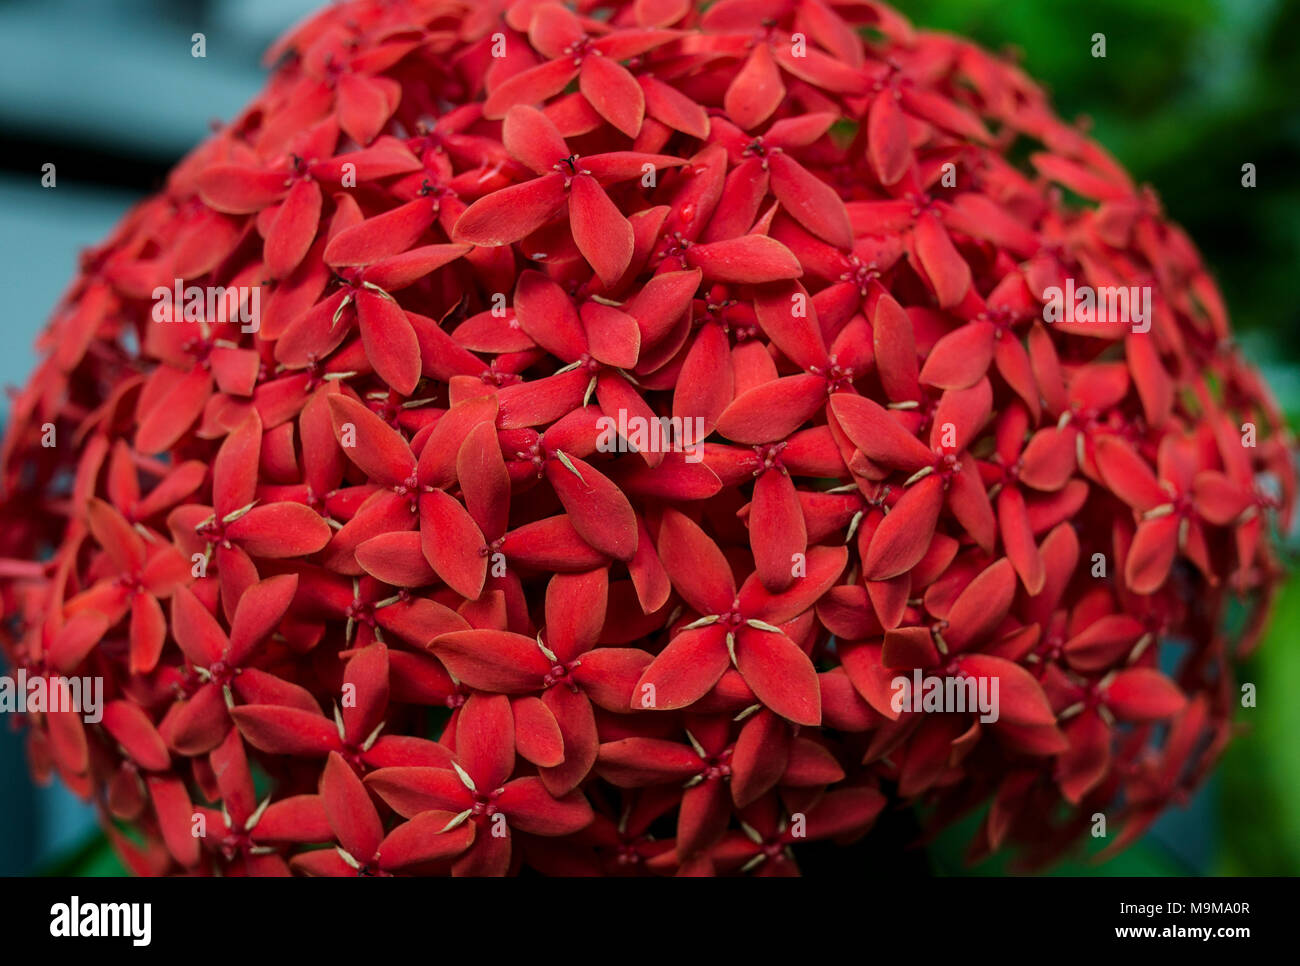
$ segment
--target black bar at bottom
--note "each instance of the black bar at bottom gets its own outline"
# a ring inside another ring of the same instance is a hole
[[[765,959],[775,956],[775,943],[796,943],[806,961],[859,949],[862,960],[901,956],[1071,950],[1072,954],[1128,949],[1140,955],[1198,946],[1229,956],[1263,940],[1273,948],[1295,934],[1295,879],[1013,878],[895,879],[879,865],[832,882],[807,880],[560,880],[550,881],[400,880],[353,882],[296,879],[226,880],[56,879],[10,880],[0,922],[7,944],[114,950],[129,957],[142,953],[211,955],[223,949],[260,958],[282,951],[296,954],[425,950],[439,958],[462,951],[473,956],[498,954],[516,946],[536,954],[559,942],[570,956],[635,954],[635,959],[698,960],[715,953],[733,961],[749,948]],[[143,915],[123,918],[135,903],[148,903],[148,945],[144,945]],[[110,931],[116,921],[118,937],[83,934]]]

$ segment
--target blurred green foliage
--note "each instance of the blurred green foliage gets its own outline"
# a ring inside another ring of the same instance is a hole
[[[899,5],[917,26],[959,33],[994,49],[1013,49],[1026,69],[1051,95],[1062,117],[1089,117],[1093,134],[1141,181],[1155,186],[1169,214],[1188,230],[1221,284],[1237,329],[1271,337],[1269,352],[1300,361],[1300,302],[1294,296],[1295,271],[1300,262],[1300,180],[1294,176],[1300,159],[1300,0],[899,0]],[[1258,188],[1241,187],[1244,163],[1256,164]],[[1091,56],[1094,33],[1106,36],[1106,58]]]
[[[1300,730],[1300,649],[1294,645],[1300,625],[1300,576],[1294,576],[1278,601],[1269,635],[1251,660],[1239,670],[1239,679],[1257,685],[1257,708],[1240,710],[1237,717],[1244,731],[1226,755],[1220,771],[1220,836],[1222,845],[1211,872],[1227,875],[1295,875],[1300,872],[1300,752],[1296,748]]]

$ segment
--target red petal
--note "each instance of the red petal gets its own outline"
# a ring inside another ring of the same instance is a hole
[[[1014,724],[1033,726],[1053,725],[1056,719],[1043,689],[1030,673],[1022,667],[1006,659],[980,654],[973,654],[956,658],[956,665],[960,670],[977,678],[998,678],[998,692],[999,720]]]
[[[873,99],[868,118],[868,159],[879,181],[886,186],[896,184],[907,171],[913,160],[906,119],[892,90],[884,89]]]
[[[254,502],[257,485],[263,435],[261,420],[254,411],[226,437],[213,463],[213,491],[214,511],[218,517],[223,517]]]
[[[1097,465],[1106,484],[1117,496],[1136,510],[1144,512],[1170,502],[1170,496],[1160,485],[1150,467],[1128,444],[1118,437],[1106,435],[1097,439],[1094,452]]]
[[[745,626],[740,628],[736,636],[736,656],[738,669],[758,699],[771,710],[797,724],[819,725],[821,721],[820,690],[815,669],[807,655],[784,634]]]
[[[668,84],[648,74],[642,74],[636,78],[644,96],[646,112],[653,118],[674,129],[701,140],[707,138],[710,126],[708,116],[704,108]]]
[[[1083,671],[1098,671],[1109,667],[1128,654],[1142,635],[1145,627],[1136,619],[1126,614],[1110,614],[1102,617],[1084,628],[1069,640],[1064,647],[1064,653],[1071,666]]]
[[[629,137],[635,138],[641,129],[646,106],[642,89],[633,76],[625,67],[605,56],[586,56],[583,61],[579,77],[579,90],[602,117]]]
[[[273,577],[255,584],[242,594],[236,607],[231,629],[229,646],[231,663],[240,666],[256,646],[276,629],[292,602],[298,587],[299,576],[291,573]]]
[[[935,458],[931,450],[910,433],[879,404],[865,397],[838,392],[830,397],[831,409],[844,432],[857,447],[875,463],[909,472],[914,472],[933,463]]]
[[[767,43],[761,40],[754,47],[741,70],[737,73],[727,90],[724,100],[724,108],[728,117],[738,126],[745,130],[754,128],[770,117],[784,99],[786,91],[778,68]]]
[[[227,526],[226,537],[238,543],[251,557],[284,558],[305,556],[323,549],[329,542],[333,533],[323,519],[311,508],[300,503],[280,502],[263,506],[257,506]]]
[[[736,806],[744,808],[771,790],[785,772],[788,760],[790,740],[790,729],[778,716],[762,708],[745,722],[737,739],[732,759],[731,793]]]
[[[366,572],[378,580],[396,587],[410,588],[424,586],[434,582],[436,578],[435,572],[426,559],[421,543],[420,533],[412,531],[386,533],[376,536],[358,545],[355,552],[357,562]]]
[[[494,191],[475,202],[461,214],[453,229],[453,240],[486,246],[506,245],[519,240],[537,230],[563,208],[568,198],[564,176],[557,171],[523,183]]]
[[[950,627],[943,633],[950,650],[959,651],[988,638],[995,630],[1009,611],[1016,589],[1016,575],[1009,561],[1004,558],[999,560],[980,573],[960,594],[947,615]]]
[[[572,471],[557,458],[547,461],[545,470],[547,479],[565,508],[574,527],[582,538],[595,549],[617,559],[627,561],[634,556],[637,544],[637,530],[635,514],[625,495],[606,477],[589,464],[577,457],[567,456]]]
[[[452,674],[470,687],[498,693],[528,693],[540,690],[542,679],[552,667],[534,639],[509,632],[489,629],[473,629],[444,634],[434,640],[432,647]]]
[[[187,588],[181,588],[173,595],[171,610],[171,628],[176,641],[191,662],[203,667],[209,667],[225,656],[229,643],[227,637],[207,607]]]
[[[556,722],[563,737],[563,763],[542,771],[541,777],[548,791],[556,797],[568,794],[586,778],[597,759],[599,741],[596,722],[590,703],[586,696],[562,686],[548,689],[542,700]]]
[[[1129,721],[1154,721],[1170,718],[1182,711],[1187,702],[1185,697],[1177,685],[1162,673],[1152,668],[1130,668],[1118,672],[1104,690],[1104,702],[1119,718]]]
[[[515,74],[495,87],[483,106],[484,116],[490,118],[509,117],[509,113],[526,104],[541,103],[562,92],[579,72],[571,57],[548,61]],[[527,164],[532,156],[528,151],[521,154],[511,153]],[[550,164],[567,155],[566,151],[551,158]]]
[[[1165,516],[1143,521],[1138,527],[1125,562],[1125,582],[1135,594],[1152,594],[1164,584],[1178,551],[1179,518],[1170,514]]]
[[[1018,488],[1014,486],[1006,486],[998,493],[997,510],[999,529],[1007,556],[1016,570],[1029,595],[1037,595],[1047,579],[1042,556],[1035,542],[1024,499]]]
[[[506,814],[511,826],[525,833],[546,836],[566,836],[581,830],[591,823],[593,816],[591,807],[581,792],[574,791],[558,799],[552,797],[538,777],[523,777],[507,783],[495,804]]]
[[[675,589],[698,613],[705,615],[719,614],[728,612],[736,595],[736,585],[729,565],[717,546],[698,525],[677,510],[667,508],[662,517],[657,546],[660,558]]]
[[[984,376],[993,358],[995,342],[995,328],[990,322],[971,322],[945,335],[934,345],[920,373],[920,382],[946,389],[962,389],[971,386]]]
[[[914,238],[920,265],[935,291],[940,307],[948,308],[959,304],[965,296],[971,285],[971,270],[953,244],[946,231],[936,217],[931,212],[923,212],[917,220],[914,230]]]
[[[468,511],[455,499],[441,490],[421,495],[419,501],[421,546],[431,567],[447,585],[467,599],[478,599],[486,578],[488,559],[484,537]]]
[[[392,209],[344,229],[331,239],[324,252],[323,258],[328,265],[336,267],[367,265],[393,255],[409,250],[436,219],[436,210],[428,198],[419,198],[399,207]]]
[[[264,248],[264,259],[267,270],[273,278],[283,278],[291,273],[304,258],[316,235],[319,224],[322,201],[320,188],[313,179],[305,178],[296,181],[278,211],[267,236]]]
[[[335,723],[319,714],[296,708],[273,705],[242,705],[231,709],[230,713],[244,738],[254,747],[271,754],[310,756],[323,756],[329,751],[340,747],[341,743]]]
[[[596,180],[589,175],[579,174],[571,183],[569,209],[571,230],[576,245],[606,287],[613,287],[623,275],[631,261],[634,248],[633,227],[605,193]]]
[[[553,122],[542,112],[533,107],[517,106],[507,111],[502,128],[502,139],[506,150],[538,175],[544,175],[554,170],[555,165],[571,154],[563,138]]]
[[[762,287],[757,293],[754,300],[755,314],[762,329],[781,351],[801,368],[829,367],[829,358],[815,309],[807,292],[797,281]]]
[[[631,369],[636,365],[640,349],[641,333],[636,321],[632,316],[615,308],[590,301],[582,306],[581,315],[592,357],[597,361],[616,368]]]
[[[456,474],[459,479],[466,508],[486,539],[494,540],[503,535],[508,525],[509,503],[511,484],[498,441],[497,432],[490,421],[478,422],[466,436],[457,454]]]
[[[634,694],[635,685],[651,662],[652,656],[637,648],[623,647],[595,648],[585,653],[579,665],[572,674],[592,703],[608,711],[623,713],[627,710]]]
[[[853,233],[847,210],[842,199],[835,189],[811,173],[787,154],[783,152],[772,154],[769,159],[772,192],[794,219],[814,234],[840,249],[851,249],[853,242]]]
[[[635,709],[671,710],[691,705],[711,689],[729,666],[730,658],[725,641],[727,629],[718,623],[678,633],[644,671],[633,692],[630,706]]]
[[[754,552],[756,568],[764,586],[773,593],[785,590],[793,582],[796,559],[802,557],[807,548],[807,536],[803,515],[794,484],[787,474],[779,470],[769,470],[761,474],[755,484],[749,518],[750,542]]]
[[[359,862],[366,864],[372,860],[383,837],[383,831],[378,814],[363,784],[337,752],[330,752],[320,781],[320,795],[330,826],[343,849]]]
[[[210,682],[201,687],[187,699],[174,705],[160,725],[160,730],[169,746],[181,755],[194,756],[206,753],[220,745],[231,727],[222,687]]]
[[[449,768],[425,766],[391,766],[377,769],[366,777],[365,784],[385,801],[397,814],[410,818],[435,810],[447,810],[457,813],[471,806],[474,799],[458,775]]]
[[[685,257],[688,264],[701,270],[706,278],[716,281],[746,284],[753,284],[797,278],[804,273],[794,254],[778,241],[766,235],[751,234],[706,244],[696,244],[687,248]]]
[[[132,611],[130,625],[130,669],[132,674],[147,674],[155,668],[165,642],[167,625],[161,606],[152,594],[145,593],[136,595],[132,601]]]
[[[390,298],[386,298],[369,291],[361,291],[356,297],[360,330],[367,357],[380,377],[401,395],[411,395],[421,377],[421,362],[420,345],[413,328],[402,309]]]
[[[378,863],[386,870],[444,860],[461,854],[469,848],[476,835],[476,826],[470,822],[463,823],[455,828],[444,831],[456,815],[450,811],[431,810],[422,813],[393,829],[383,840],[378,849]]]
[[[353,72],[346,72],[339,77],[337,87],[339,124],[352,139],[362,146],[368,145],[380,133],[396,105],[396,98],[390,99],[394,90],[400,95],[400,85],[390,79],[377,79]]]
[[[676,742],[642,737],[629,737],[600,745],[597,769],[601,776],[616,786],[622,788],[634,788],[669,782],[679,782],[700,772],[703,764],[699,756],[690,748]]]
[[[270,206],[284,196],[287,188],[284,172],[270,171],[230,164],[215,164],[203,171],[198,179],[198,190],[200,197],[205,204],[218,211],[234,214],[251,214]]]
[[[942,481],[932,473],[909,488],[880,525],[873,536],[863,563],[864,576],[870,580],[888,579],[910,570],[925,555],[933,535],[944,497]]]
[[[487,794],[504,784],[514,767],[514,725],[509,699],[501,695],[492,696],[474,695],[463,705],[456,731],[456,752],[463,766],[483,794]]]
[[[360,402],[346,395],[336,394],[328,398],[336,435],[344,452],[370,479],[387,487],[402,485],[415,472],[416,460],[405,440],[383,420]],[[350,424],[355,433],[355,445],[343,445],[343,428]]]
[[[158,771],[168,769],[171,760],[166,745],[148,717],[139,706],[128,700],[114,700],[104,705],[102,723],[105,729],[126,751],[139,767]]]
[[[586,332],[573,301],[559,284],[539,272],[527,270],[520,274],[514,293],[514,307],[519,327],[539,345],[565,361],[577,361],[588,349]]]
[[[198,838],[191,833],[193,805],[183,782],[175,777],[150,776],[147,780],[150,797],[153,802],[162,836],[169,852],[183,867],[190,867],[198,864],[200,852]]]
[[[718,418],[717,431],[728,438],[740,443],[755,444],[778,441],[788,436],[824,407],[826,396],[826,383],[824,377],[808,374],[799,374],[773,380],[754,387],[738,396]]]
[[[516,748],[520,756],[540,767],[554,767],[565,760],[565,749],[564,740],[554,715],[540,699],[535,697],[515,698],[511,703],[514,717]]]

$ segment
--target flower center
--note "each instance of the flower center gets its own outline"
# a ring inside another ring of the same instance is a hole
[[[574,661],[565,664],[557,661],[543,677],[543,687],[548,688],[561,684],[567,685],[572,691],[577,692],[578,688],[576,681],[572,677],[572,671],[582,662]]]
[[[500,788],[486,795],[479,793],[474,793],[474,802],[471,808],[472,815],[476,817],[495,815],[499,810],[495,803],[504,789]]]
[[[699,773],[699,777],[706,781],[715,780],[726,780],[730,778],[732,773],[732,768],[730,761],[733,749],[728,747],[718,754],[709,756],[703,759],[704,766]]]
[[[849,255],[848,260],[848,270],[840,275],[840,281],[855,283],[861,296],[866,297],[871,282],[880,278],[881,273],[876,262],[864,262],[856,255]]]
[[[196,527],[196,534],[211,546],[222,546],[229,549],[230,545],[224,534],[225,524],[214,515],[212,519],[200,524]]]
[[[809,367],[809,373],[821,376],[827,381],[827,393],[831,394],[847,390],[851,388],[855,375],[853,368],[840,366],[837,361],[836,356],[832,355],[830,359],[831,366],[825,368],[817,366]]]
[[[787,444],[784,440],[773,444],[757,445],[752,447],[760,462],[760,466],[754,470],[753,476],[758,476],[767,471],[774,470],[789,475],[780,458],[780,454]]]

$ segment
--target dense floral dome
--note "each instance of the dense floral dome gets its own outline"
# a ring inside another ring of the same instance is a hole
[[[914,805],[932,829],[980,809],[974,859],[1005,848],[1034,868],[1079,845],[1100,812],[1117,850],[1198,783],[1230,737],[1235,663],[1256,642],[1279,572],[1275,542],[1294,502],[1289,439],[1266,389],[1234,347],[1223,303],[1191,243],[1101,147],[1055,115],[1016,65],[954,37],[916,30],[887,5],[866,0],[638,0],[634,3],[359,0],[330,7],[278,43],[270,85],[244,113],[195,150],[83,265],[40,342],[45,361],[12,401],[4,447],[0,577],[6,658],[29,679],[102,678],[103,718],[62,709],[27,714],[31,763],[90,800],[132,871],[273,874],[793,874],[803,841],[859,839],[886,807]]]

